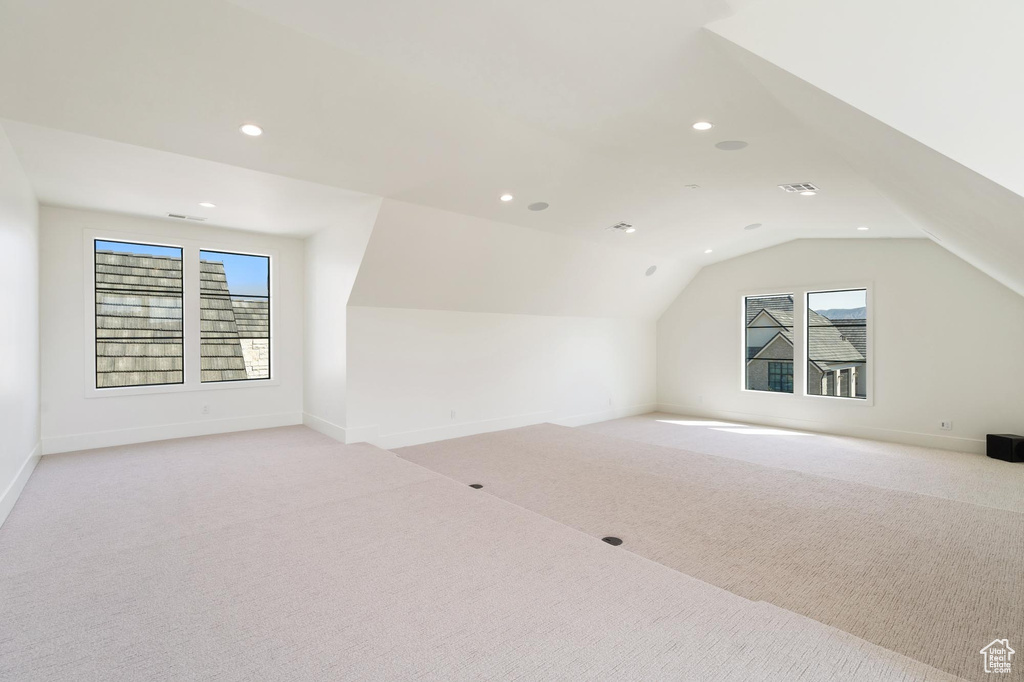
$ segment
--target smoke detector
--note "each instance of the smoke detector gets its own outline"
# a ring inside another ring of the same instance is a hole
[[[779,185],[780,188],[789,193],[815,192],[820,191],[818,187],[812,183],[803,183],[783,184]]]

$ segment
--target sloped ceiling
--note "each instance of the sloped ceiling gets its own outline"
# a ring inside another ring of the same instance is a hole
[[[1000,1],[978,5],[928,2],[883,3],[875,0],[806,5],[785,0],[768,0],[709,28],[724,38],[717,44],[810,128],[822,133],[860,175],[870,181],[939,244],[1024,296],[1024,163],[1024,128],[1018,122],[1024,102],[1024,51],[1018,38],[1024,28],[1024,5]]]
[[[523,228],[394,200],[382,202],[348,305],[516,314],[657,319],[697,270],[674,259],[623,251],[533,229]],[[657,269],[650,277],[646,273],[653,264]]]
[[[203,218],[206,225],[301,237],[306,237],[325,228],[354,223],[366,225],[367,208],[378,205],[380,198],[334,187],[147,148],[13,121],[0,120],[0,127],[5,131],[41,204],[164,218],[169,212]],[[215,208],[201,207],[199,202],[215,202]]]
[[[453,0],[426,3],[239,0],[241,6],[219,0],[7,0],[0,5],[0,117],[363,192],[654,255],[679,258],[694,266],[801,237],[848,237],[857,224],[872,224],[872,236],[920,236],[915,226],[746,73],[710,46],[701,26],[732,11],[729,3],[642,0],[629,4],[527,0],[512,5]],[[777,184],[808,180],[827,188],[813,200],[781,193]],[[256,141],[237,134],[240,122],[259,122],[267,133]],[[604,229],[622,220],[639,228],[628,239]],[[720,151],[714,144],[729,139],[749,142],[743,151]],[[715,129],[700,134],[689,126],[700,118],[715,121]],[[526,205],[540,200],[551,204],[544,212],[527,211]],[[496,201],[506,191],[517,197],[510,205]],[[742,229],[753,222],[764,226],[753,233]]]
[[[946,0],[833,0],[809,3],[802,0],[764,0],[708,25],[711,30],[1012,191],[1024,195],[1024,126],[1019,125],[1024,103],[1024,42],[1024,4],[1016,0],[987,0],[975,3]]]

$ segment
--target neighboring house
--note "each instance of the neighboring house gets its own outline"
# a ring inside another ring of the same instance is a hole
[[[182,272],[180,258],[96,251],[96,356],[97,388],[183,383],[182,300]],[[201,261],[201,381],[239,380],[269,377],[269,306],[266,299],[231,298],[223,263]]]
[[[864,320],[832,320],[808,309],[808,390],[809,394],[866,398],[866,328]],[[747,388],[753,390],[784,392],[793,392],[793,329],[794,325],[792,297],[747,298],[746,317]]]

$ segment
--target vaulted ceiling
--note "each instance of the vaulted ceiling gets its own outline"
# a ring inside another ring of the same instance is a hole
[[[872,161],[875,145],[850,144],[860,131],[845,135],[798,96],[808,75],[758,41],[758,24],[785,37],[778,24],[759,19],[728,30],[728,23],[778,6],[797,12],[790,1],[645,0],[629,3],[562,2],[481,3],[471,0],[336,2],[325,0],[96,0],[5,0],[0,7],[0,119],[10,120],[8,135],[27,163],[41,200],[48,203],[81,204],[86,181],[92,201],[116,203],[120,157],[140,159],[152,151],[224,165],[223,187],[238,168],[305,184],[283,192],[273,216],[249,227],[282,231],[287,202],[357,200],[362,193],[483,219],[506,229],[529,228],[594,243],[625,259],[605,274],[635,272],[634,259],[663,262],[663,270],[690,274],[702,265],[797,238],[925,237],[924,228],[937,235],[924,198],[908,188],[897,192]],[[1004,262],[979,250],[975,239],[965,240],[959,254],[1021,292]],[[130,210],[160,216],[169,210],[167,192],[139,192]],[[807,181],[822,187],[813,198],[784,192],[777,184]],[[55,151],[58,136],[71,134],[80,155],[72,162]],[[838,88],[831,99],[841,121],[857,113]],[[257,140],[241,136],[237,127],[252,120],[267,130]],[[934,159],[911,163],[953,164],[951,146]],[[317,228],[314,216],[295,221],[299,235]],[[630,235],[605,229],[622,220],[638,228]],[[744,149],[724,152],[716,142],[746,141]],[[183,161],[164,156],[166,177]],[[704,133],[690,128],[699,119],[716,125]],[[545,211],[526,210],[533,201],[551,204]],[[886,112],[868,112],[871,126]],[[509,203],[497,201],[506,191],[516,197]],[[106,162],[89,165],[92,153]],[[230,226],[250,223],[241,215]]]

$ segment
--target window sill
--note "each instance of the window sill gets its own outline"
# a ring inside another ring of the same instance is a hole
[[[204,383],[196,382],[168,385],[98,388],[90,387],[85,390],[85,398],[103,398],[182,393],[215,390],[246,389],[279,386],[281,380],[273,378],[271,379],[259,379]]]

